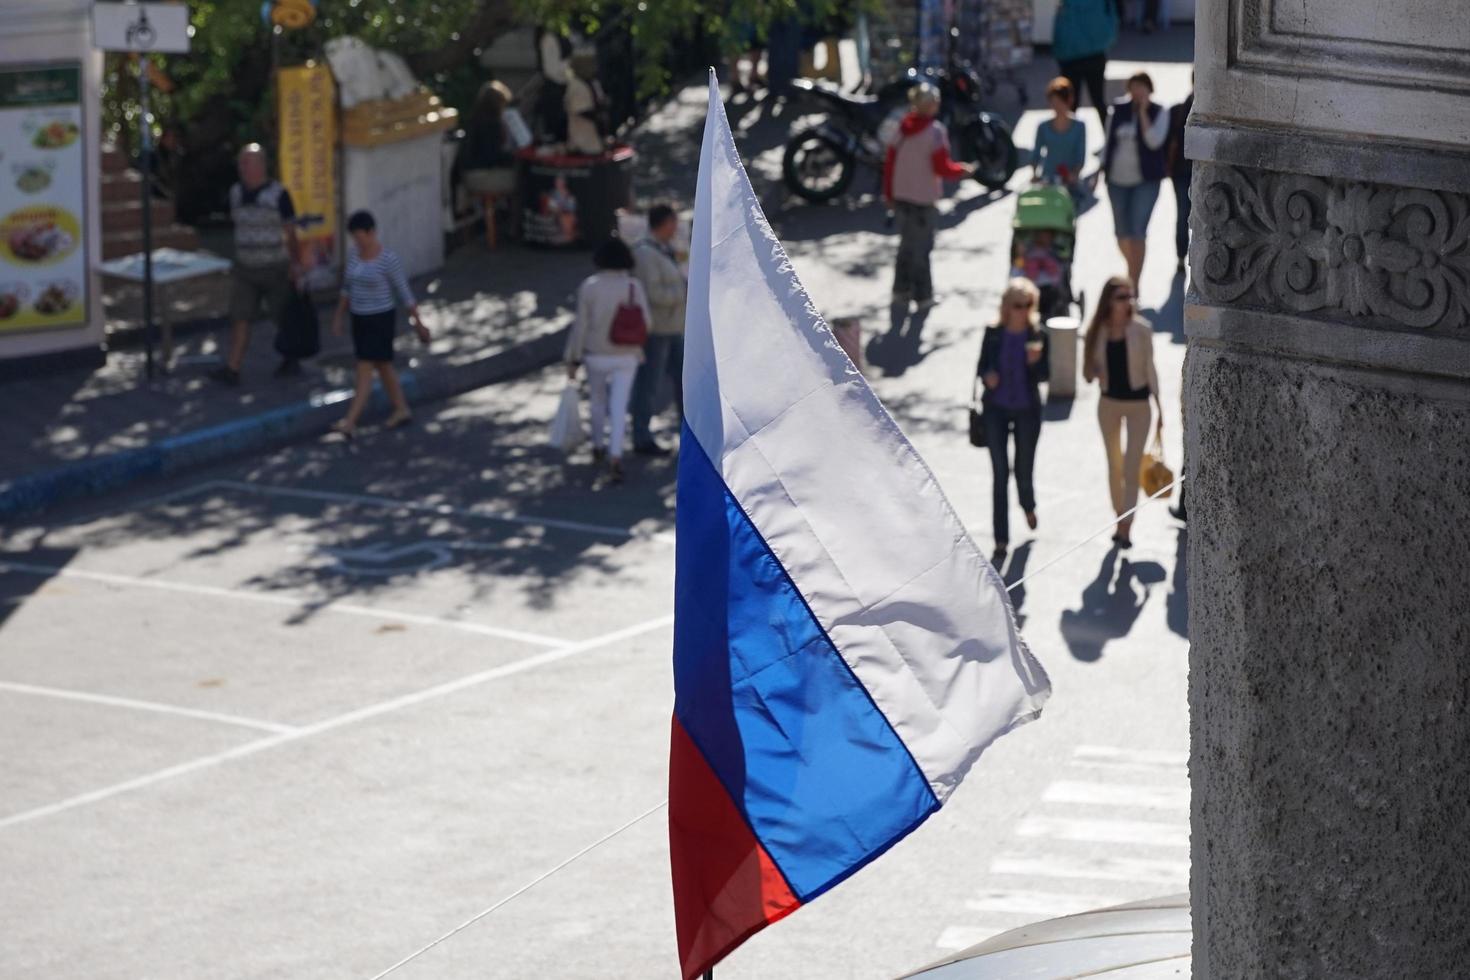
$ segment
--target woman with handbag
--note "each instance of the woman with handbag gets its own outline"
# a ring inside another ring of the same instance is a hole
[[[1107,281],[1084,337],[1083,374],[1087,382],[1097,381],[1101,387],[1098,415],[1107,457],[1111,502],[1119,520],[1113,540],[1121,549],[1131,547],[1132,516],[1123,517],[1136,506],[1140,479],[1140,467],[1152,420],[1150,398],[1158,408],[1156,435],[1162,436],[1163,416],[1153,352],[1152,327],[1138,315],[1133,285],[1128,277],[1115,276]]]
[[[599,271],[585,279],[578,289],[576,315],[566,347],[567,378],[575,378],[582,363],[587,367],[594,462],[600,464],[607,459],[609,482],[619,483],[623,481],[622,459],[630,394],[642,356],[651,316],[643,286],[632,274],[635,263],[632,252],[623,241],[614,237],[598,247],[592,258]]]
[[[979,420],[972,419],[972,443],[988,448],[993,470],[993,521],[995,548],[992,560],[998,567],[1007,555],[1009,535],[1009,440],[1015,434],[1014,480],[1028,527],[1034,530],[1038,525],[1033,479],[1033,465],[1042,422],[1042,403],[1038,386],[1049,374],[1048,340],[1039,328],[1039,289],[1026,278],[1011,279],[1002,295],[999,323],[985,329],[976,374],[982,389]]]

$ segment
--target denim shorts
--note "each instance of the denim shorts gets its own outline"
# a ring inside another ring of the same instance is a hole
[[[1113,213],[1116,238],[1141,239],[1146,238],[1148,223],[1160,192],[1161,181],[1154,180],[1126,187],[1108,183],[1108,194]]]

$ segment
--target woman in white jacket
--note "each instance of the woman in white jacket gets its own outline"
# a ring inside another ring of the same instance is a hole
[[[1122,517],[1137,504],[1141,458],[1150,433],[1151,412],[1150,399],[1158,409],[1157,431],[1162,432],[1163,416],[1153,355],[1153,334],[1151,326],[1138,315],[1132,283],[1126,276],[1108,279],[1085,335],[1083,372],[1086,382],[1098,381],[1101,389],[1098,413],[1108,463],[1111,503],[1120,519],[1113,540],[1121,549],[1131,547],[1132,516]],[[1122,438],[1126,426],[1126,449]]]
[[[567,344],[565,356],[568,378],[575,378],[582,363],[587,368],[590,399],[593,454],[596,463],[608,462],[610,482],[619,483],[623,480],[622,459],[630,393],[642,355],[642,340],[636,344],[616,343],[612,336],[613,324],[623,307],[635,307],[642,317],[645,328],[652,320],[643,286],[633,276],[634,260],[628,245],[614,237],[596,249],[592,258],[599,271],[584,280],[578,290],[576,316]]]

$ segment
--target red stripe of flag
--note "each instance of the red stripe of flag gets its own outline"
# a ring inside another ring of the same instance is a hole
[[[670,844],[677,936],[681,967],[685,980],[698,977],[751,935],[794,911],[800,903],[693,742],[675,717],[672,725],[669,808]]]

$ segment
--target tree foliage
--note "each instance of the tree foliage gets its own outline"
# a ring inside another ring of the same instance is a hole
[[[189,0],[193,33],[191,53],[160,60],[159,65],[172,83],[172,91],[159,93],[152,104],[155,129],[164,151],[163,174],[183,193],[191,182],[217,182],[234,148],[253,139],[269,142],[274,129],[273,67],[318,58],[327,39],[352,34],[375,47],[400,53],[419,77],[450,104],[466,108],[485,75],[476,58],[498,35],[521,24],[541,24],[591,35],[611,24],[625,23],[633,38],[639,92],[645,96],[660,94],[671,84],[673,56],[694,36],[713,41],[728,53],[741,49],[752,34],[763,37],[770,24],[782,19],[824,20],[855,0],[320,0],[316,22],[303,29],[283,33],[263,25],[259,0]],[[103,116],[115,139],[132,149],[137,111],[136,64],[110,55]]]

